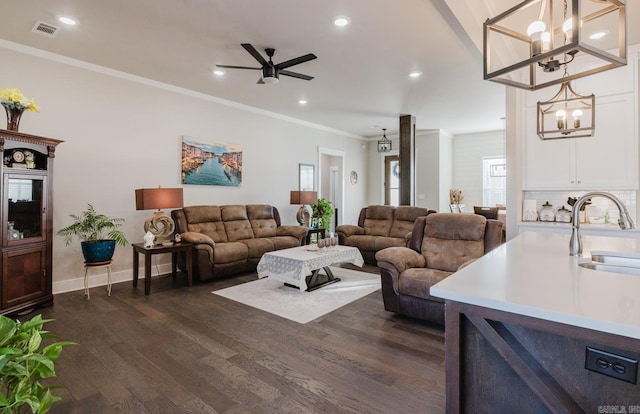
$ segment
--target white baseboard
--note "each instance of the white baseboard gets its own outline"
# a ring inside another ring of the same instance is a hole
[[[56,282],[53,282],[53,294],[57,294],[84,289],[84,274],[79,277]],[[95,269],[90,269],[87,276],[88,280],[88,284],[90,288],[101,286],[106,286],[108,282],[108,276],[106,267],[100,267]],[[112,284],[122,282],[133,280],[133,269],[128,269],[116,272],[111,271],[111,276]],[[166,264],[154,265],[152,269],[152,278],[162,274],[166,274],[171,272],[171,263],[164,263]],[[144,267],[140,267],[138,271],[139,276],[139,280],[144,286]]]

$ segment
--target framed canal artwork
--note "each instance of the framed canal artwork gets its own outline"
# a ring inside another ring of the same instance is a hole
[[[182,136],[182,157],[181,161],[182,179],[182,184],[230,186],[240,186],[242,179],[242,146],[238,144],[220,143],[206,143],[186,136]]]

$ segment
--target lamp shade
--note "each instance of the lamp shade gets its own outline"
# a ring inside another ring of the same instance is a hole
[[[165,208],[178,208],[183,206],[183,188],[146,188],[144,189],[135,189],[136,203],[136,210],[164,209]]]
[[[301,205],[313,204],[317,202],[317,192],[313,191],[290,191],[290,204]]]

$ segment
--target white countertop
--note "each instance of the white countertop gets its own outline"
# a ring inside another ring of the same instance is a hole
[[[591,250],[598,250],[640,253],[640,239],[593,236],[583,236],[583,258],[569,256],[569,235],[543,232],[525,232],[466,267],[433,286],[430,292],[433,296],[455,301],[595,330],[640,339],[640,276],[629,275],[585,269],[577,265],[579,261],[590,261]]]

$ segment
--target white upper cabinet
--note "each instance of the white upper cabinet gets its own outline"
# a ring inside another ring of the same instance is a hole
[[[639,190],[638,145],[638,78],[637,67],[638,53],[630,53],[627,66],[576,80],[574,84],[576,92],[586,95],[594,93],[596,97],[595,124],[595,132],[593,137],[552,140],[544,141],[538,138],[536,131],[536,104],[538,100],[548,100],[557,92],[557,88],[551,86],[545,96],[544,90],[529,93],[525,98],[525,127],[523,190],[595,190],[599,189],[614,190]]]
[[[564,139],[543,141],[536,134],[536,107],[528,107],[526,111],[525,160],[524,189],[540,189],[549,190],[566,188],[570,186],[576,186],[570,182],[575,180],[575,140]]]
[[[576,139],[576,184],[580,187],[590,189],[638,189],[638,145],[637,130],[635,126],[638,113],[634,94],[604,96],[601,100],[596,97],[596,128],[594,138]]]

